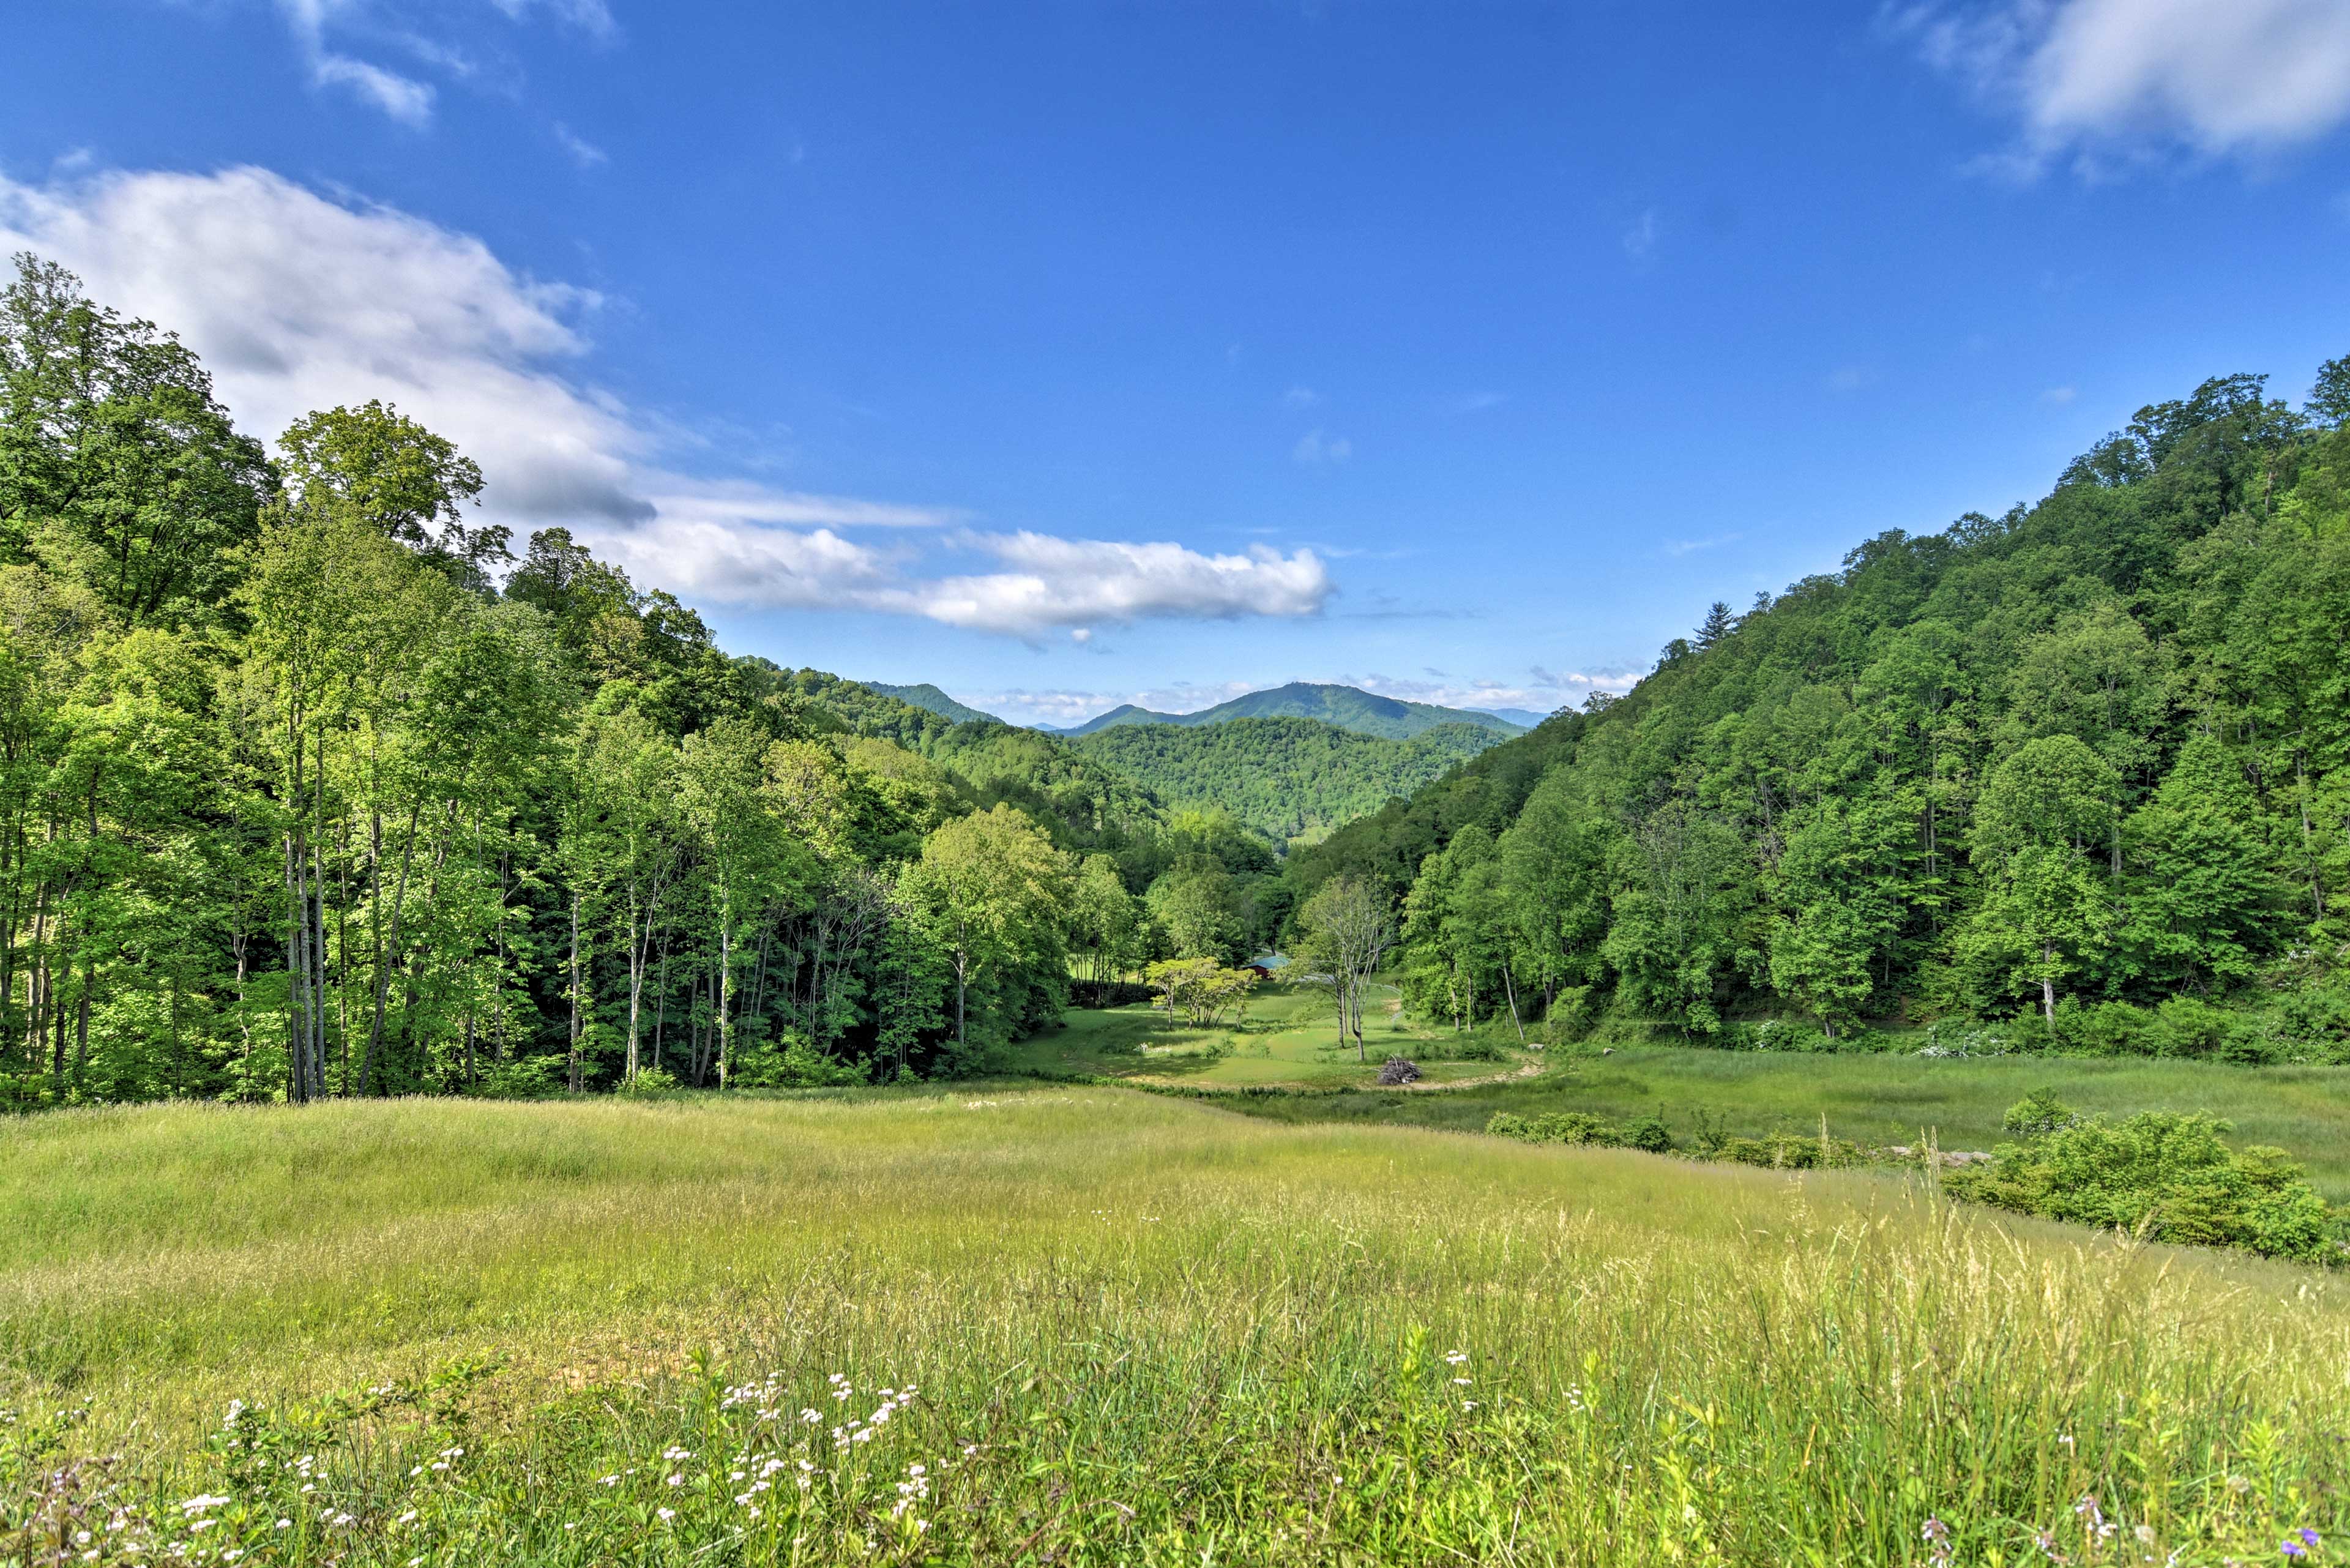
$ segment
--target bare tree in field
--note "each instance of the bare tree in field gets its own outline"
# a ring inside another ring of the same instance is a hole
[[[1326,884],[1301,909],[1298,920],[1306,936],[1301,958],[1313,972],[1312,979],[1328,984],[1334,994],[1342,1045],[1350,1032],[1360,1060],[1366,1060],[1363,1024],[1364,1005],[1378,971],[1395,941],[1395,929],[1388,900],[1380,888],[1357,877],[1337,877]]]

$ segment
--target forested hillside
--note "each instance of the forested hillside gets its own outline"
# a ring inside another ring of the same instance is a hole
[[[1208,726],[1244,718],[1290,718],[1313,720],[1359,733],[1387,739],[1408,739],[1440,725],[1465,724],[1503,735],[1516,734],[1523,727],[1492,713],[1449,708],[1380,696],[1354,687],[1295,681],[1284,686],[1248,693],[1215,706],[1185,714],[1164,713],[1126,704],[1064,732],[1072,736],[1089,735],[1109,728],[1132,725]]]
[[[1491,730],[1458,722],[1436,726],[1406,740],[1380,739],[1311,719],[1235,719],[1210,726],[1116,725],[1074,741],[1074,748],[1137,781],[1176,808],[1227,811],[1242,824],[1277,843],[1315,838],[1432,781],[1458,763],[1500,742],[1503,737]]]
[[[2333,361],[2302,412],[2266,396],[2261,377],[2214,379],[2183,400],[2153,405],[2067,468],[2045,500],[1999,518],[1970,514],[1937,536],[1887,533],[1852,550],[1841,573],[1805,580],[1738,615],[1721,604],[1629,695],[1552,722],[1296,858],[1290,873],[1299,897],[1338,873],[1379,878],[1402,900],[1409,986],[1419,1006],[1460,1020],[1565,1001],[1578,1018],[1649,1019],[1704,1037],[1742,1020],[1792,1013],[1835,1035],[1865,1020],[2018,1015],[2067,1044],[2276,1059],[2350,1053],[2350,361]]]
[[[993,715],[962,703],[933,684],[926,683],[906,686],[868,681],[862,683],[873,691],[946,718],[953,722],[1003,722]]]
[[[969,1070],[999,1043],[1059,1016],[1075,954],[1106,973],[1174,950],[1238,953],[1285,912],[1271,849],[1222,817],[1171,816],[1149,792],[1047,735],[945,719],[836,677],[723,655],[691,608],[637,586],[554,527],[522,544],[474,521],[482,472],[447,442],[380,402],[307,415],[268,450],[236,431],[197,359],[165,333],[93,305],[69,275],[26,256],[0,299],[0,1106],[187,1096],[255,1099],[424,1091],[505,1093],[650,1083],[808,1083]]]

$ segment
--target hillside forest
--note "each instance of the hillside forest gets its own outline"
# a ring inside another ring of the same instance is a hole
[[[2263,377],[2230,375],[2151,407],[2069,465],[2043,501],[1921,538],[1890,531],[1853,549],[1840,572],[1806,579],[1738,613],[1721,602],[1629,694],[1560,716],[1295,857],[1290,873],[1301,892],[1339,874],[1377,880],[1401,900],[1406,987],[1416,1006],[1460,1023],[1514,1015],[1577,1030],[1630,1024],[1722,1044],[1865,1044],[1866,1025],[1925,1022],[1950,1039],[2265,1061],[2350,1056],[2350,359],[2333,360],[2302,410],[2267,396]]]
[[[596,559],[558,527],[519,542],[472,520],[483,474],[449,443],[380,402],[311,414],[270,451],[237,431],[196,357],[167,333],[88,301],[71,275],[26,255],[0,299],[0,1101],[16,1106],[172,1096],[294,1099],[425,1091],[521,1094],[630,1082],[752,1085],[958,1073],[1061,1013],[1074,964],[1115,972],[1171,947],[1238,959],[1278,921],[1274,849],[1226,817],[1170,815],[1150,793],[1048,737],[992,722],[960,725],[837,678],[723,655],[694,611]]]
[[[310,414],[266,447],[237,431],[196,357],[166,332],[88,300],[69,274],[25,256],[0,298],[0,1102],[15,1106],[179,1096],[237,1098],[868,1081],[980,1072],[997,1050],[1159,957],[1235,962],[1266,945],[1329,946],[1329,912],[1400,930],[1399,981],[1421,1015],[1569,1033],[1630,1027],[1717,1043],[1856,1043],[1889,1022],[1991,1027],[2069,1048],[2184,1052],[2258,1060],[2350,1055],[2350,363],[2334,361],[2299,412],[2241,375],[2153,407],[2072,465],[2038,505],[1862,545],[1839,571],[1708,619],[1627,696],[1558,715],[1519,738],[1445,723],[1388,740],[1292,718],[1112,726],[1076,739],[947,716],[829,674],[723,654],[691,608],[634,583],[556,527],[518,541],[477,519],[482,472],[451,444],[380,401]]]

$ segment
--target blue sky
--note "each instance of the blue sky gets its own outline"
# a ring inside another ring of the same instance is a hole
[[[269,436],[309,407],[388,396],[481,458],[494,512],[521,533],[558,523],[705,610],[729,648],[880,680],[927,680],[1011,717],[1066,722],[1126,701],[1183,709],[1291,679],[1341,680],[1435,701],[1546,708],[1622,684],[1719,597],[1737,604],[1835,563],[1861,537],[2037,498],[2066,460],[2146,402],[2243,369],[2298,400],[2320,360],[2350,352],[2350,7],[2333,0],[2009,0],[1881,5],[1123,0],[1036,4],[642,4],[640,0],[76,0],[16,16],[0,67],[0,240],[73,265],[99,297],[183,332],[249,429]]]

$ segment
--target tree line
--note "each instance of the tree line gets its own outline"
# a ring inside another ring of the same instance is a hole
[[[1416,1007],[1464,1026],[1493,1018],[1654,1023],[1693,1038],[1726,1038],[1754,1019],[1797,1016],[1833,1039],[1871,1021],[2014,1017],[2042,1038],[2095,1049],[2197,1051],[2255,1060],[2350,1055],[2350,360],[2334,360],[2303,410],[2269,397],[2259,376],[2214,378],[2184,399],[2151,405],[2068,467],[2046,498],[1997,518],[1972,514],[1935,536],[1886,533],[1852,550],[1840,572],[1805,579],[1740,613],[1719,602],[1627,696],[1594,699],[1292,857],[1295,898],[1341,874],[1385,885],[1403,917],[1405,983]]]
[[[1285,915],[1273,849],[1224,816],[1170,814],[1151,792],[1052,738],[993,723],[960,726],[837,678],[724,655],[691,608],[637,585],[556,527],[519,541],[479,520],[480,470],[447,441],[381,401],[312,413],[267,447],[238,432],[197,358],[166,332],[93,303],[61,268],[23,255],[0,299],[0,1105],[34,1106],[185,1096],[257,1099],[426,1092],[528,1093],[677,1082],[721,1086],[868,1080],[974,1070],[1000,1045],[1059,1015],[1075,976],[1115,977],[1175,950],[1241,957]]]

